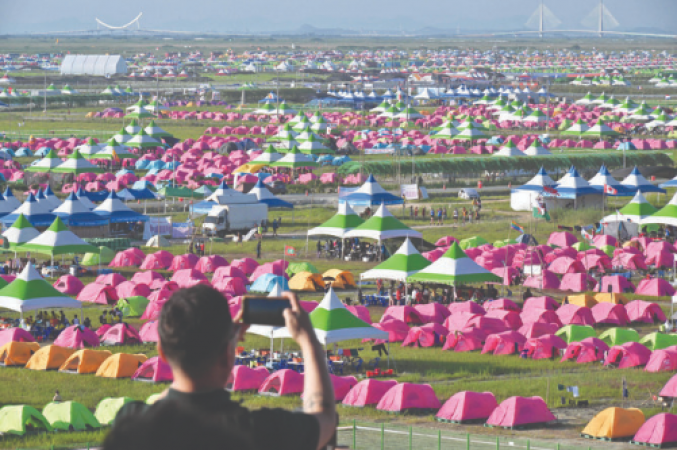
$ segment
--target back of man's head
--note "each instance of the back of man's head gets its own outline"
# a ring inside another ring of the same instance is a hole
[[[203,285],[198,285],[193,287],[176,291],[162,308],[159,323],[159,336],[161,348],[170,365],[180,368],[183,372],[189,375],[199,373],[206,368],[210,367],[224,351],[231,337],[233,327],[228,302],[221,293],[211,287]]]

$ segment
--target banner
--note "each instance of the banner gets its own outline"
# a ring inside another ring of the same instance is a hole
[[[408,200],[412,200],[427,199],[428,197],[427,191],[424,187],[420,187],[416,184],[402,184],[400,191],[400,196]]]
[[[192,236],[193,232],[193,226],[192,222],[187,222],[185,223],[174,223],[172,226],[172,232],[171,234],[172,238],[186,238]]]
[[[384,148],[366,148],[364,149],[364,153],[365,155],[376,154],[393,154],[396,148],[392,147],[386,147]]]

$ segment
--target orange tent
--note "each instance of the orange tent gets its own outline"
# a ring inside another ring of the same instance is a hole
[[[645,421],[645,416],[641,410],[634,408],[630,408],[626,409],[617,407],[612,407],[604,410],[595,416],[588,424],[582,432],[582,436],[604,439],[612,439],[633,437]]]
[[[96,376],[110,378],[130,378],[143,363],[148,359],[146,355],[138,354],[134,354],[118,353],[107,358],[101,365],[96,372]]]
[[[55,345],[50,345],[41,348],[30,358],[25,367],[32,370],[56,370],[68,359],[75,350],[73,349],[62,347]]]
[[[619,293],[599,293],[595,295],[595,300],[599,303],[608,303],[619,304],[624,305],[628,303],[628,299]]]
[[[37,352],[40,348],[40,344],[35,342],[9,342],[0,348],[0,365],[9,366],[24,366],[35,352]]]
[[[589,295],[581,294],[582,295],[568,296],[567,295],[567,299],[569,303],[577,306],[590,308],[597,304],[598,302],[596,299]]]
[[[95,373],[104,361],[109,358],[112,354],[109,350],[102,350],[82,349],[70,355],[70,357],[59,367],[59,371],[64,372],[69,372],[81,374],[86,374]]]

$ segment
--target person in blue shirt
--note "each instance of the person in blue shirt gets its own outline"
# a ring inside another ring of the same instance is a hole
[[[438,225],[440,225],[440,227],[443,223],[442,214],[443,216],[442,208],[438,208],[437,214],[438,218]]]
[[[434,207],[431,207],[430,210],[430,225],[434,225],[435,215],[435,211]]]

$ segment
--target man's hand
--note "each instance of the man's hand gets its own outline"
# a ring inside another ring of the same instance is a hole
[[[290,301],[291,307],[284,310],[283,315],[285,319],[285,324],[292,338],[300,345],[315,343],[316,341],[316,337],[308,313],[302,308],[296,295],[290,292],[284,292],[281,296],[288,299]]]

